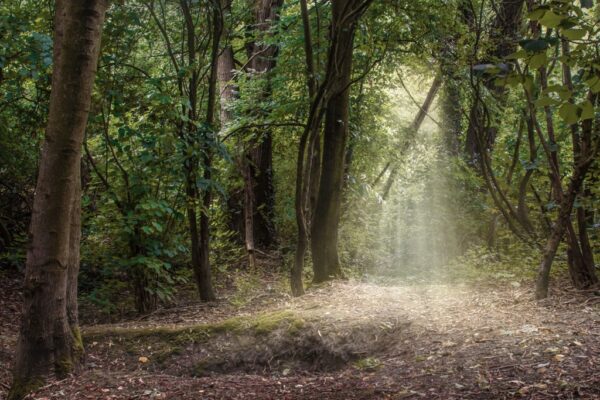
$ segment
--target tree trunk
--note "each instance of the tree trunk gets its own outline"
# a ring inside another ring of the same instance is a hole
[[[276,244],[276,236],[274,222],[274,203],[275,197],[273,181],[272,144],[272,131],[268,128],[257,133],[246,152],[249,171],[245,172],[246,178],[245,190],[251,190],[244,197],[248,199],[253,199],[252,210],[252,218],[245,216],[245,220],[253,226],[246,228],[246,233],[252,233],[253,237],[246,240],[246,245],[250,243],[264,249],[271,247]],[[259,37],[249,45],[251,49],[249,67],[253,74],[266,80],[263,87],[259,102],[268,100],[272,93],[271,84],[269,75],[275,66],[278,49],[276,45],[264,44],[266,37],[271,35],[270,31],[279,18],[278,12],[284,0],[256,0],[254,12],[255,16],[254,35]],[[259,115],[267,116],[268,110],[258,110]],[[245,212],[249,212],[250,206],[244,206]]]
[[[562,194],[562,188],[560,188],[560,195],[561,200],[558,218],[554,225],[549,239],[544,250],[542,261],[538,270],[538,276],[536,286],[536,298],[541,299],[546,298],[548,294],[549,278],[551,266],[562,238],[567,230],[573,230],[571,222],[571,214],[577,194],[581,192],[581,188],[587,172],[594,159],[597,155],[599,143],[597,138],[593,139],[591,135],[593,120],[585,120],[581,122],[582,132],[582,137],[581,156],[579,162],[575,162],[573,173],[568,187],[566,193]],[[577,287],[582,288],[588,287],[598,282],[594,269],[583,265],[575,265],[575,268],[570,266],[570,272],[573,282]],[[592,105],[596,103],[596,96],[591,96]],[[570,236],[574,236],[574,232],[570,232]],[[571,249],[575,248],[571,245]]]
[[[558,218],[553,227],[549,238],[543,252],[543,257],[538,270],[538,275],[536,285],[536,298],[539,299],[547,298],[548,292],[550,270],[559,245],[570,221],[570,217],[574,201],[585,175],[585,167],[580,167],[575,170],[572,177],[568,192],[564,197],[560,205],[560,210]]]
[[[233,48],[230,42],[229,31],[225,24],[225,20],[231,13],[231,6],[232,0],[221,0],[221,4],[223,16],[223,21],[220,41],[223,47],[218,57],[218,80],[220,96],[220,117],[221,129],[226,128],[229,123],[233,120],[233,114],[231,110],[231,106],[236,99],[237,88],[234,82],[234,76],[235,66]]]
[[[67,270],[67,306],[66,304],[67,319],[73,338],[73,366],[76,367],[83,361],[84,351],[83,343],[80,330],[78,316],[78,275],[80,267],[81,218],[81,163],[76,172],[75,183],[76,185],[71,213],[71,221],[69,245],[69,262]]]
[[[212,19],[213,27],[212,36],[212,43],[210,57],[211,63],[208,86],[207,106],[205,120],[206,129],[203,130],[202,141],[202,165],[204,170],[203,177],[206,182],[210,182],[212,178],[212,157],[214,144],[217,139],[214,133],[214,119],[217,90],[218,60],[219,54],[220,42],[223,30],[223,23],[221,6],[220,1],[216,0],[210,4],[213,6]],[[217,299],[212,285],[212,275],[209,255],[210,253],[210,219],[209,214],[212,201],[212,188],[209,186],[205,188],[202,198],[202,204],[200,220],[200,241],[199,245],[200,261],[200,267],[198,273],[198,285],[200,296],[203,301],[213,301]]]
[[[503,60],[508,55],[515,51],[516,45],[518,41],[521,23],[524,0],[502,0],[492,27],[490,35],[491,48],[487,54],[487,58],[481,61],[488,63],[496,63]],[[482,131],[477,125],[478,121],[481,121],[481,112],[479,102],[474,102],[471,108],[469,116],[469,124],[466,135],[465,144],[465,153],[469,162],[473,165],[478,165],[480,156],[479,151],[478,140],[475,136],[483,133],[486,137],[481,139],[483,139],[484,147],[481,151],[488,151],[493,147],[496,139],[497,129],[494,125]],[[496,86],[493,79],[485,82],[486,88],[500,100],[499,104],[501,107],[505,99],[505,92],[503,88]]]
[[[571,222],[568,227],[568,263],[571,279],[575,287],[582,289],[588,287],[597,282],[594,270],[595,268],[594,258],[587,230],[588,217],[584,201],[582,206],[576,208],[576,216],[578,231],[576,232]],[[572,143],[573,159],[574,164],[581,162],[583,148],[591,139],[591,121],[582,123],[582,133],[577,123],[570,126]],[[572,79],[571,68],[568,64],[563,64],[563,82],[570,90],[574,90]],[[563,38],[562,43],[563,56],[570,56],[570,46],[568,41]],[[589,194],[589,189],[585,188],[578,194],[582,198]]]
[[[229,30],[225,22],[231,13],[231,0],[222,0],[221,3],[224,19],[223,30],[221,36],[222,49],[218,59],[218,78],[220,98],[220,116],[221,132],[225,132],[233,120],[234,116],[232,106],[238,97],[238,88],[234,81],[235,77],[235,63],[233,50]],[[241,244],[245,239],[244,202],[243,197],[246,191],[242,188],[236,188],[229,193],[227,204],[227,210],[228,226],[230,230],[236,233],[234,239]],[[242,170],[241,164],[242,160],[237,160]]]
[[[147,314],[156,309],[158,302],[157,296],[150,289],[154,288],[149,280],[153,278],[148,272],[146,266],[138,264],[129,265],[128,271],[128,277],[133,288],[134,296],[134,300],[136,311],[140,314]],[[140,224],[135,224],[129,242],[129,259],[134,260],[141,256],[144,256],[144,250],[141,244],[141,238],[142,234]],[[125,209],[130,210],[134,208],[130,205]]]
[[[80,236],[78,217],[74,215],[79,208],[79,201],[81,148],[91,100],[91,95],[100,47],[101,34],[107,2],[103,0],[76,1],[58,0],[56,4],[54,67],[50,107],[45,139],[42,151],[31,224],[31,244],[28,250],[26,266],[23,314],[18,340],[12,387],[7,398],[12,400],[21,398],[41,384],[52,371],[59,377],[64,377],[75,367],[82,350],[77,328],[76,287],[68,287],[76,282],[78,253],[74,251]]]
[[[367,8],[369,2],[356,3],[348,0],[332,0],[332,34],[326,76],[328,89],[326,105],[322,164],[318,195],[311,227],[311,245],[313,264],[314,282],[321,282],[342,275],[338,252],[338,229],[340,214],[346,145],[348,139],[349,91],[351,80],[354,34],[357,20]]]
[[[453,156],[459,156],[460,146],[460,135],[462,131],[461,93],[457,83],[449,76],[444,84],[444,89],[441,107],[444,140],[447,153]]]
[[[291,291],[294,296],[300,296],[304,294],[302,276],[305,256],[308,245],[308,223],[311,215],[307,215],[307,206],[312,209],[312,203],[310,199],[311,188],[317,187],[311,182],[311,177],[318,174],[320,166],[315,165],[314,154],[315,149],[310,146],[310,139],[317,135],[321,120],[317,116],[318,122],[307,126],[302,135],[299,143],[296,170],[295,204],[296,220],[298,233],[294,264],[290,277]],[[301,12],[303,27],[307,85],[311,109],[318,88],[316,79],[309,14],[306,0],[300,0]]]
[[[416,135],[429,112],[432,105],[442,84],[442,80],[441,75],[437,75],[434,80],[423,103],[420,107],[415,117],[408,130],[407,138],[399,150],[401,159],[409,149],[412,144],[412,140]],[[382,199],[386,200],[390,194],[392,186],[398,174],[398,165],[393,165],[389,174],[382,192]],[[381,180],[380,176],[377,180]]]

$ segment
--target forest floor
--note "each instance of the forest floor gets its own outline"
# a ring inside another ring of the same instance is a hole
[[[212,305],[192,302],[161,310],[148,316],[112,324],[83,326],[87,355],[84,369],[75,377],[51,382],[29,398],[34,399],[430,399],[596,399],[600,398],[600,297],[595,293],[553,292],[550,299],[540,302],[532,301],[531,285],[485,281],[468,284],[401,283],[380,285],[348,281],[313,288],[302,298],[294,299],[276,290],[262,290],[246,304],[234,306],[226,298]],[[2,279],[0,346],[0,399],[8,386],[10,375],[7,369],[14,349],[19,292],[19,284],[13,279]]]

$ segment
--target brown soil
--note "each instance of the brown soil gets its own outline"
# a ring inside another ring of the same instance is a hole
[[[530,287],[494,284],[460,285],[427,284],[380,286],[361,283],[340,282],[313,290],[298,300],[275,292],[257,299],[240,309],[232,306],[190,304],[126,323],[84,327],[87,338],[87,361],[84,371],[64,381],[54,382],[32,395],[32,399],[413,399],[596,399],[600,397],[600,298],[593,293],[557,292],[545,302],[533,302]],[[16,327],[3,307],[1,362],[6,366]],[[9,375],[4,371],[1,376],[0,395],[7,386]],[[19,295],[7,295],[2,300],[17,299]]]

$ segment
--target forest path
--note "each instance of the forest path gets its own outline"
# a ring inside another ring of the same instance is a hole
[[[564,297],[557,293],[549,301],[533,302],[529,288],[481,283],[477,285],[425,284],[376,285],[362,283],[338,282],[312,290],[300,300],[278,295],[251,310],[245,309],[242,317],[209,311],[200,325],[180,320],[187,315],[191,318],[197,312],[190,305],[180,312],[172,308],[170,324],[160,312],[156,318],[122,324],[87,327],[87,368],[79,376],[51,384],[31,397],[38,399],[344,399],[414,398],[433,399],[569,398],[600,399],[600,311],[598,298],[583,295]]]

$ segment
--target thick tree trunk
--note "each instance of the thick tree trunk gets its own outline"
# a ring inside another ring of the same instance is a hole
[[[234,118],[232,107],[238,97],[238,88],[234,81],[235,79],[235,64],[233,48],[230,42],[230,37],[229,28],[226,23],[231,12],[231,0],[221,0],[224,20],[223,29],[221,36],[222,49],[219,55],[218,62],[218,77],[220,104],[220,116],[221,132],[225,132]],[[228,225],[230,230],[236,233],[234,238],[237,242],[242,243],[245,237],[244,204],[244,198],[246,191],[242,188],[237,188],[229,193],[227,204],[227,211]],[[239,168],[243,171],[242,160],[238,160]]]
[[[107,4],[105,0],[74,1],[58,0],[56,6],[54,69],[48,123],[41,158],[30,230],[31,242],[27,255],[23,315],[18,341],[12,386],[8,398],[12,400],[21,398],[45,380],[53,372],[59,377],[64,377],[74,368],[81,354],[82,348],[77,326],[76,287],[68,287],[76,282],[78,252],[74,251],[80,236],[78,217],[73,214],[79,209],[80,171],[81,147],[89,110],[100,45],[102,27]]]
[[[264,249],[274,246],[276,242],[276,235],[274,221],[274,209],[275,197],[273,181],[272,144],[272,131],[268,128],[257,133],[246,152],[249,171],[245,172],[246,178],[245,190],[253,191],[244,195],[245,199],[253,199],[252,210],[252,217],[245,217],[245,221],[253,225],[245,229],[247,235],[250,231],[254,237],[246,239],[246,246],[250,243]],[[249,46],[251,49],[249,67],[253,74],[265,80],[259,102],[268,100],[272,92],[269,74],[275,66],[278,49],[276,45],[265,44],[266,36],[271,35],[271,30],[279,18],[278,12],[284,0],[256,0],[254,9],[255,19],[254,31],[255,39]],[[261,110],[258,114],[268,114],[269,110]],[[244,212],[249,212],[250,208],[247,204]]]
[[[338,252],[338,229],[340,214],[346,145],[348,138],[349,92],[351,81],[353,46],[356,23],[370,2],[354,2],[347,0],[332,0],[332,35],[326,75],[327,93],[322,164],[318,195],[311,226],[311,245],[313,264],[314,282],[321,282],[342,275]]]
[[[220,117],[221,129],[226,128],[229,123],[233,120],[233,114],[231,108],[232,104],[237,98],[236,94],[237,90],[234,80],[235,63],[234,59],[233,48],[230,42],[230,37],[229,30],[225,23],[225,21],[231,13],[231,6],[232,0],[221,0],[221,5],[223,17],[223,21],[220,41],[223,47],[218,57],[218,83],[220,96]]]

